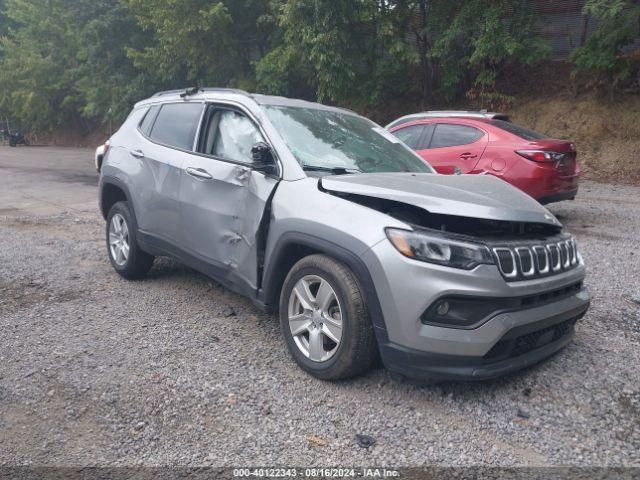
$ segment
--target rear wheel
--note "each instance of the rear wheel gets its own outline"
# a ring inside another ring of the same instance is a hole
[[[348,267],[325,255],[312,255],[302,259],[294,265],[284,282],[279,305],[281,327],[290,352],[301,368],[320,379],[335,380],[351,377],[362,373],[369,369],[377,355],[374,333],[364,298],[356,277]]]
[[[145,275],[153,265],[154,257],[141,250],[138,246],[133,218],[126,201],[121,201],[113,205],[107,217],[106,236],[107,248],[110,261],[114,269],[123,277],[129,279],[139,278]]]

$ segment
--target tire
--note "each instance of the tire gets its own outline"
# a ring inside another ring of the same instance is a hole
[[[143,277],[152,267],[154,260],[154,256],[148,254],[140,249],[137,243],[136,233],[137,227],[127,201],[120,201],[113,205],[108,214],[106,228],[106,242],[109,259],[113,267],[119,275],[127,279],[135,279]],[[121,248],[123,239],[128,247],[128,254]],[[120,231],[117,230],[116,224],[120,226]],[[115,242],[112,249],[111,242]]]
[[[326,255],[316,254],[301,259],[293,266],[285,279],[280,297],[279,310],[280,321],[284,337],[290,353],[301,368],[312,375],[323,380],[338,380],[360,375],[369,369],[377,358],[377,348],[373,328],[363,294],[355,275],[348,267]],[[338,323],[341,327],[339,341],[335,342]],[[297,292],[306,290],[304,302]],[[290,316],[296,319],[290,323]],[[305,303],[312,308],[305,308]],[[302,333],[294,335],[294,331]]]
[[[10,140],[9,142],[9,146],[12,147],[16,147],[17,145],[15,141],[16,140]]]

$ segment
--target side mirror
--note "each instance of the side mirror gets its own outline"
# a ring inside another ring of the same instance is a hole
[[[252,146],[251,151],[253,165],[253,169],[259,171],[263,172],[266,174],[275,174],[276,168],[274,157],[270,146],[264,142],[258,142]]]
[[[461,171],[459,167],[452,165],[443,165],[441,166],[435,167],[436,171],[441,174],[450,175],[461,175]]]

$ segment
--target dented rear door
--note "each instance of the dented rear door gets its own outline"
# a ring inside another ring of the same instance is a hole
[[[229,113],[223,109],[223,113],[213,120],[215,125],[208,125],[212,118],[204,118],[202,138],[205,145],[207,134],[216,135],[216,139],[207,146],[200,146],[201,154],[194,154],[183,166],[180,191],[181,204],[182,244],[186,251],[208,265],[207,270],[235,289],[243,291],[256,288],[258,267],[257,252],[257,234],[264,216],[267,204],[278,180],[250,168],[250,150],[254,143],[262,139],[258,130],[253,131],[250,124],[236,112]]]

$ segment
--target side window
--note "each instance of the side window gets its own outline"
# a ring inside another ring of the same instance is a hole
[[[252,121],[243,114],[234,110],[211,107],[207,116],[206,129],[199,148],[199,152],[236,162],[249,163],[252,162],[251,149],[256,142],[263,141],[263,137]]]
[[[392,133],[408,146],[414,150],[418,148],[419,141],[424,131],[424,125],[414,125],[408,127],[402,128]]]
[[[415,125],[403,128],[392,133],[407,145],[414,150],[422,150],[427,148],[434,128],[433,124],[429,124],[425,125]]]
[[[430,148],[446,147],[469,144],[474,142],[481,138],[484,134],[482,131],[476,128],[469,126],[454,124],[449,124],[441,123],[436,126],[431,143]]]
[[[159,105],[152,105],[148,110],[139,125],[140,130],[144,135],[149,136],[151,128],[152,127],[159,109]]]
[[[150,138],[156,142],[186,150],[192,150],[195,134],[197,129],[203,106],[201,103],[184,103],[182,104],[167,104],[163,105],[158,114],[150,134]]]

